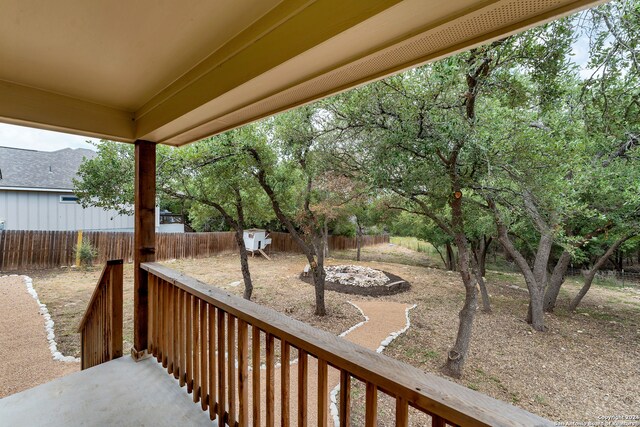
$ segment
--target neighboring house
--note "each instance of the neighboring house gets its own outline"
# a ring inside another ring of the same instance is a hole
[[[115,211],[94,207],[84,208],[77,202],[78,198],[73,194],[73,179],[76,175],[83,158],[94,158],[98,153],[87,149],[66,149],[50,152],[0,147],[0,229],[11,230],[90,230],[113,231],[132,231],[134,224],[133,216],[119,214]]]

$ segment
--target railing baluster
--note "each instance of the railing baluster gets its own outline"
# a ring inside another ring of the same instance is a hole
[[[110,347],[112,342],[111,337],[110,314],[110,302],[108,297],[109,291],[110,282],[109,279],[103,288],[102,307],[101,317],[103,325],[102,329],[103,333],[101,334],[102,338],[101,343],[102,348],[101,355],[101,360],[105,361],[110,360]]]
[[[441,417],[436,415],[432,415],[432,427],[446,427],[446,420]]]
[[[306,427],[308,422],[307,417],[307,401],[308,363],[308,356],[306,350],[299,349],[298,372],[298,427]]]
[[[229,314],[227,316],[228,321],[227,326],[227,350],[228,354],[227,358],[228,380],[228,412],[229,416],[228,425],[233,426],[236,421],[236,382],[235,365],[236,361],[235,342],[235,317]]]
[[[174,359],[175,355],[173,351],[173,344],[175,340],[174,331],[174,305],[173,298],[174,294],[173,292],[174,286],[168,282],[166,283],[167,293],[167,335],[168,339],[167,344],[167,370],[170,375],[173,374],[174,366]]]
[[[191,301],[193,297],[188,293],[186,293],[185,308],[186,330],[185,329],[186,349],[185,357],[186,361],[186,376],[185,380],[188,393],[193,393],[193,376],[192,353],[193,349],[192,342],[192,306]]]
[[[266,417],[267,427],[274,427],[274,354],[274,336],[267,332],[266,337]]]
[[[401,397],[396,397],[396,427],[408,427],[409,423],[408,404],[407,400]]]
[[[238,358],[239,362],[238,379],[238,387],[239,409],[238,420],[240,426],[247,426],[249,423],[248,410],[249,406],[248,397],[248,357],[248,326],[246,322],[238,318]]]
[[[155,348],[155,338],[154,336],[156,328],[154,321],[155,309],[153,296],[155,295],[153,287],[153,282],[154,278],[153,275],[147,273],[148,281],[148,296],[149,300],[148,305],[148,313],[149,317],[148,328],[149,328],[148,337],[149,342],[148,349],[149,353],[153,355]]]
[[[180,288],[178,296],[178,315],[179,333],[178,337],[179,357],[178,364],[179,362],[179,383],[182,388],[185,384],[186,380],[185,381],[186,374],[185,370],[186,358],[185,326],[185,301],[186,297],[184,291]]]
[[[111,359],[117,358],[123,356],[123,333],[122,329],[123,321],[123,266],[121,262],[120,264],[113,265],[112,270],[111,279],[112,283],[110,288],[111,292],[111,317],[112,349]]]
[[[97,306],[99,307],[98,314],[98,331],[105,331],[104,312],[105,307],[104,304],[104,286],[102,286],[100,292],[100,296]],[[98,362],[105,359],[104,350],[105,345],[104,340],[105,342],[104,332],[97,334]]]
[[[95,350],[96,348],[96,338],[95,323],[96,321],[95,316],[92,315],[92,319],[91,317],[89,324],[90,330],[90,354],[89,358],[90,362],[90,366],[95,366],[96,364]]]
[[[218,380],[218,425],[224,425],[225,420],[224,416],[226,407],[226,389],[225,366],[225,313],[222,309],[217,309],[217,319],[218,323],[217,328],[217,342],[218,362],[217,366]]]
[[[151,317],[152,328],[151,333],[151,337],[153,344],[151,350],[151,354],[156,358],[158,354],[158,329],[159,331],[158,318],[159,308],[157,302],[157,278],[153,275],[149,274],[148,277],[149,288],[150,306],[152,306]]]
[[[377,387],[374,383],[368,382],[366,384],[366,402],[365,423],[365,427],[373,427],[377,426]]]
[[[215,342],[216,320],[215,308],[213,305],[207,304],[208,310],[208,325],[209,371],[209,409],[210,419],[213,420],[216,418],[215,412],[216,406],[216,359]]]
[[[161,364],[161,342],[160,338],[162,333],[161,321],[162,311],[160,295],[160,287],[159,280],[156,276],[152,276],[154,283],[154,296],[156,310],[155,315],[155,347],[155,352],[156,360]]]
[[[162,285],[162,309],[163,313],[162,328],[162,351],[163,355],[162,364],[164,368],[168,368],[168,345],[170,341],[169,335],[168,298],[168,283],[163,280],[159,281]]]
[[[260,375],[261,377],[260,369],[261,365],[260,360],[260,330],[256,326],[252,326],[252,392],[253,396],[252,415],[253,426],[260,426],[261,416],[260,408],[261,402]]]
[[[346,427],[350,426],[350,409],[351,401],[350,403],[351,389],[350,391],[351,383],[351,377],[349,373],[345,370],[340,370],[340,384],[339,417],[341,427]]]
[[[173,374],[175,379],[180,379],[180,351],[179,342],[180,332],[179,313],[180,309],[179,300],[179,290],[180,289],[171,284],[173,303],[173,326],[172,330],[173,334],[172,344],[173,362]]]
[[[281,382],[280,386],[281,392],[280,398],[281,402],[281,427],[288,427],[290,424],[290,344],[283,339],[281,341]]]
[[[318,358],[318,413],[318,426],[323,427],[326,425],[328,416],[328,368],[327,361]]]
[[[85,354],[86,348],[85,337],[86,333],[86,329],[84,329],[80,332],[81,346],[81,370],[87,369],[86,368],[86,358]]]
[[[162,346],[163,330],[163,323],[162,325],[163,317],[163,309],[162,302],[163,304],[162,293],[162,286],[161,279],[156,278],[156,293],[158,313],[157,326],[157,351],[156,358],[159,364],[162,364],[162,356],[163,350]]]
[[[200,382],[201,392],[201,407],[203,411],[206,411],[208,407],[208,358],[207,345],[208,347],[207,330],[207,304],[201,300],[199,301],[200,307],[199,306],[200,314],[200,341],[201,345],[200,356],[200,366],[201,378]]]
[[[193,402],[196,403],[200,400],[200,392],[199,361],[200,344],[199,337],[199,328],[200,330],[198,311],[199,306],[198,302],[198,298],[194,296],[192,299],[192,337],[193,349],[192,356],[193,378]]]

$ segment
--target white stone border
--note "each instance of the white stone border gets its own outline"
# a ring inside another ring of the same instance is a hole
[[[400,335],[404,334],[408,330],[410,326],[410,322],[409,311],[417,307],[417,303],[405,309],[406,324],[405,327],[399,331],[393,332],[384,340],[381,343],[381,344],[376,351],[378,353],[382,353],[387,346]]]
[[[382,341],[380,345],[376,350],[377,353],[382,353],[387,346],[395,339],[409,329],[410,325],[410,320],[409,311],[417,307],[417,303],[405,309],[406,324],[405,327],[399,331],[393,332],[386,338]],[[339,384],[330,392],[330,398],[331,402],[330,407],[330,412],[336,427],[340,426],[339,414],[337,404],[337,396],[340,390],[340,386]],[[359,307],[351,302],[348,302],[359,310],[365,318],[365,321],[361,322],[339,336],[343,336],[366,323],[369,319]]]
[[[50,351],[54,360],[65,362],[80,362],[80,359],[72,356],[65,356],[58,351],[55,339],[54,326],[54,322],[45,304],[41,303],[37,293],[33,286],[33,279],[24,275],[20,276],[13,274],[15,275],[0,276],[0,278],[7,277],[22,277],[28,292],[36,301],[39,307],[39,313],[44,317],[44,325]]]
[[[355,304],[349,301],[346,302],[350,304],[354,307],[360,312],[364,319],[364,320],[354,325],[337,336],[339,337],[343,337],[350,333],[354,330],[362,326],[369,321],[369,317],[364,313],[362,309]],[[295,358],[296,359],[291,360],[290,365],[294,365],[298,363],[299,359]],[[274,368],[281,368],[281,363],[279,362],[274,364]],[[266,364],[261,364],[260,369],[262,370],[266,370]],[[235,362],[236,368],[239,366],[236,358]],[[250,365],[247,370],[251,371],[253,370]]]
[[[364,319],[364,320],[351,327],[337,336],[342,337],[343,337],[350,333],[356,329],[362,326],[370,320],[369,318],[359,306],[350,301],[346,301],[348,303],[354,307],[360,312]]]

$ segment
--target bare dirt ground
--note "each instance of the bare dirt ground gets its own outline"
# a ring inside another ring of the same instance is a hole
[[[48,346],[43,317],[39,314],[39,308],[36,302],[27,291],[22,277],[14,276],[0,278],[0,398],[7,396],[44,383],[59,377],[79,370],[79,364],[53,360],[51,353]]]
[[[640,294],[637,290],[593,287],[576,314],[570,315],[563,309],[580,284],[571,279],[562,291],[557,312],[547,316],[548,332],[536,333],[524,321],[527,297],[523,282],[518,274],[489,272],[486,277],[493,306],[493,314],[477,314],[472,343],[464,377],[456,382],[553,420],[576,421],[595,421],[597,417],[638,413],[640,401]],[[399,246],[382,245],[363,249],[363,261],[357,264],[386,270],[411,282],[413,288],[408,292],[381,299],[419,306],[411,312],[411,329],[388,347],[385,353],[429,372],[439,374],[448,349],[454,339],[463,298],[462,286],[458,275],[429,267],[439,263],[425,255]],[[271,262],[259,257],[250,260],[255,289],[254,301],[337,335],[362,319],[360,313],[346,302],[351,297],[328,291],[326,297],[328,317],[320,318],[313,315],[313,288],[298,278],[306,262],[300,255],[275,254]],[[64,354],[78,356],[79,340],[74,332],[100,273],[98,268],[88,272],[65,270],[31,273],[41,300],[47,304],[55,321],[59,347]],[[239,295],[243,292],[237,255],[224,254],[213,258],[167,262],[168,266]],[[131,342],[132,294],[132,265],[125,265],[125,340]],[[354,257],[354,251],[331,254],[328,264],[340,264]]]

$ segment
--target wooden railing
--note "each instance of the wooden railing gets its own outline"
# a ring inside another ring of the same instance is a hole
[[[339,372],[338,420],[341,426],[350,426],[352,406],[352,384],[357,381],[364,384],[366,400],[364,404],[364,426],[377,426],[379,391],[395,399],[395,426],[408,426],[410,406],[430,416],[432,426],[505,425],[537,426],[553,424],[527,412],[380,354],[368,350],[267,308],[224,292],[156,263],[145,263],[140,266],[149,273],[149,350],[157,359],[193,396],[193,401],[209,412],[211,419],[221,420],[229,426],[274,425],[278,414],[281,426],[307,426],[310,414],[314,414],[319,426],[326,426],[329,419],[329,390],[330,385],[329,369]],[[291,387],[291,352],[297,353],[296,387]],[[278,350],[280,362],[278,406],[275,388]],[[309,398],[309,390],[317,390],[317,399],[312,403]],[[309,375],[309,371],[317,371],[317,379]]]
[[[81,336],[81,369],[86,369],[122,356],[123,350],[123,339],[122,335],[123,325],[123,260],[111,260],[106,263],[78,329]]]

